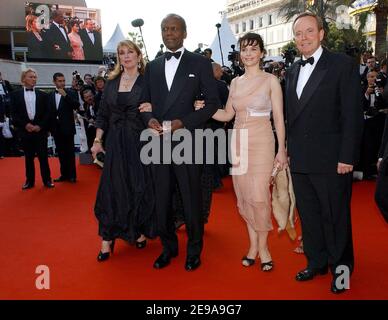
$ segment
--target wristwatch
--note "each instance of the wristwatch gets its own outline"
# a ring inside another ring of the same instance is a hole
[[[95,138],[94,141],[94,143],[102,144],[102,140],[98,138]]]

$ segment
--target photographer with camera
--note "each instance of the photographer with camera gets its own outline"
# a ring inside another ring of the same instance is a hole
[[[382,96],[384,89],[382,86],[383,82],[378,76],[378,71],[375,69],[371,69],[367,74],[367,86],[364,95],[364,130],[361,150],[361,154],[359,166],[359,170],[363,172],[363,180],[369,180],[374,179],[377,173],[377,169],[376,167],[378,150],[380,146],[384,128],[385,114],[379,111],[385,108],[385,103]]]
[[[232,78],[232,80],[236,77],[244,74],[244,70],[243,69],[240,65],[240,52],[236,50],[235,49],[235,45],[231,45],[232,50],[228,55],[228,61],[231,62]]]

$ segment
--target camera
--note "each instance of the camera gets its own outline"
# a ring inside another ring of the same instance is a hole
[[[282,56],[285,60],[285,64],[287,68],[293,64],[295,60],[296,54],[297,54],[296,50],[291,47],[288,47],[282,54]]]
[[[76,69],[72,74],[73,78],[73,79],[77,80],[77,84],[78,86],[82,86],[84,85],[84,81],[82,80],[81,76]]]
[[[232,51],[228,53],[228,61],[231,62],[232,78],[243,75],[244,73],[243,69],[240,67],[240,63],[239,59],[240,53],[239,51],[235,50],[235,45],[231,45],[231,47]]]

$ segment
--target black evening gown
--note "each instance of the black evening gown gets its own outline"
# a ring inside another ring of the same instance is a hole
[[[150,167],[142,164],[140,160],[140,150],[142,146],[140,139],[141,131],[145,128],[139,114],[138,107],[141,91],[138,80],[130,92],[117,92],[117,103],[110,105],[102,103],[97,118],[96,126],[108,131],[105,141],[105,160],[95,205],[95,214],[99,222],[99,235],[105,240],[122,239],[132,243],[142,234],[153,239],[156,235],[156,224],[154,210],[155,200]],[[108,129],[103,125],[104,121],[109,123]]]

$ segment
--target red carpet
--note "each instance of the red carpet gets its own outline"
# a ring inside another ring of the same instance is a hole
[[[153,270],[152,263],[162,250],[158,240],[150,241],[146,249],[142,251],[121,241],[117,243],[115,253],[111,259],[104,263],[97,263],[96,258],[100,245],[93,208],[100,171],[95,166],[78,166],[79,182],[75,185],[57,182],[55,189],[49,190],[42,187],[37,161],[37,172],[36,187],[28,191],[20,190],[24,180],[24,158],[9,158],[0,161],[0,209],[1,248],[0,255],[0,299],[220,299],[388,299],[388,227],[379,214],[373,200],[374,183],[364,182],[354,184],[353,209],[353,226],[356,266],[351,283],[351,290],[340,296],[329,293],[330,276],[324,276],[307,283],[299,283],[294,280],[294,274],[305,266],[305,256],[293,253],[296,243],[291,242],[285,234],[278,235],[274,230],[270,238],[270,247],[275,265],[274,272],[262,273],[257,266],[245,269],[239,260],[246,254],[248,243],[244,223],[236,211],[236,203],[230,178],[224,181],[225,186],[223,190],[214,194],[210,221],[206,226],[204,251],[202,256],[203,264],[196,272],[189,273],[184,270],[185,253],[185,229],[179,231],[181,254],[164,270]],[[35,270],[38,265],[47,265],[50,270],[50,290],[37,290],[35,286],[36,275]],[[57,178],[59,171],[57,159],[51,159],[52,176]]]

